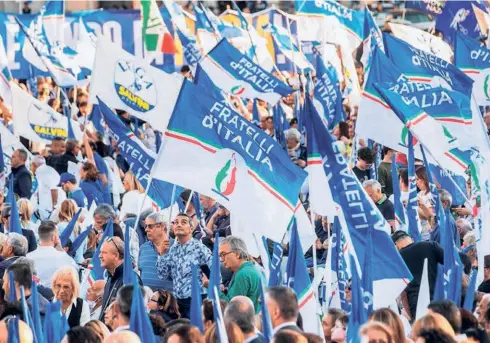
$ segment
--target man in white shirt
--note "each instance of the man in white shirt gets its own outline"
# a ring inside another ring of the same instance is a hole
[[[31,165],[32,172],[35,176],[37,183],[37,188],[36,185],[31,200],[34,206],[38,210],[41,220],[46,220],[59,202],[59,198],[58,194],[58,185],[60,181],[60,177],[57,171],[53,168],[47,165],[44,157],[38,155],[33,158]]]
[[[36,268],[37,274],[41,284],[46,287],[51,287],[51,282],[52,276],[58,268],[71,266],[78,270],[78,267],[74,260],[62,250],[60,241],[58,235],[58,229],[53,221],[43,221],[39,227],[38,231],[40,243],[36,250],[27,254],[28,258],[33,260]]]

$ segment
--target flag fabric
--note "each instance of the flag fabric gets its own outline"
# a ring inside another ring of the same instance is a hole
[[[94,64],[97,41],[97,37],[95,31],[90,28],[85,21],[82,16],[79,19],[79,33],[78,38],[76,44],[76,58],[77,64],[82,70],[87,69],[87,74],[91,74],[93,65]]]
[[[212,265],[210,271],[210,275],[207,294],[208,294],[208,298],[213,299],[214,295],[214,287],[220,288],[221,280],[220,266],[219,249],[219,233],[217,232],[215,236],[215,241],[213,246]]]
[[[69,240],[78,221],[78,219],[82,211],[81,207],[72,218],[68,224],[60,235],[60,240],[62,248],[63,247],[65,247]]]
[[[391,170],[393,193],[393,198],[394,210],[395,222],[396,230],[402,230],[407,232],[407,217],[405,207],[401,199],[401,192],[400,187],[399,176],[396,163],[395,154],[393,154],[392,159],[391,166]]]
[[[169,74],[154,67],[135,57],[116,45],[104,36],[99,36],[97,45],[95,62],[91,81],[89,101],[94,104],[98,103],[97,97],[103,101],[112,108],[116,108],[127,111],[132,115],[147,122],[155,129],[163,132],[166,128],[168,121],[173,110],[184,78],[178,74]]]
[[[471,0],[473,1],[446,1],[441,13],[436,19],[435,25],[435,29],[442,33],[444,38],[448,41],[451,42],[454,36],[455,31],[459,31],[471,38],[478,38],[480,35],[480,29],[474,12],[473,7],[486,8],[481,3],[481,1]]]
[[[223,315],[220,304],[219,297],[218,289],[216,286],[213,291],[214,294],[212,302],[213,303],[214,321],[215,321],[217,341],[221,343],[227,343],[230,341],[228,340],[227,331],[224,322]]]
[[[374,307],[388,306],[400,293],[406,286],[412,276],[389,236],[390,227],[350,170],[334,139],[327,131],[308,96],[306,102],[308,117],[311,122],[307,130],[308,134],[314,130],[321,156],[327,160],[324,164],[324,171],[329,183],[333,196],[337,196],[344,219],[340,224],[348,226],[348,246],[352,246],[360,265],[363,265],[366,246],[367,228],[372,227],[376,229],[372,232],[374,255],[371,262],[372,266],[374,285]]]
[[[79,248],[80,248],[82,244],[88,236],[91,230],[92,230],[92,226],[89,226],[86,230],[82,232],[76,237],[72,243],[71,250],[74,253],[76,253]]]
[[[348,325],[346,342],[351,343],[360,342],[359,329],[363,324],[367,322],[368,318],[368,313],[365,304],[365,298],[363,286],[363,282],[360,278],[359,271],[358,273],[357,263],[353,255],[350,255],[351,276],[351,288],[352,292],[351,303],[352,304],[351,309],[352,309],[349,315],[349,325]]]
[[[104,270],[101,265],[101,262],[99,256],[102,245],[107,238],[113,237],[114,234],[113,223],[112,219],[109,219],[104,230],[102,238],[100,242],[97,247],[88,267],[88,274],[87,279],[88,285],[92,285],[95,281],[104,279]]]
[[[135,333],[139,337],[142,342],[155,343],[155,337],[149,317],[147,311],[142,294],[142,289],[139,284],[137,276],[133,273],[132,279],[133,289],[130,317],[129,330]]]
[[[189,30],[188,30],[185,17],[183,8],[173,0],[165,0],[163,1],[164,5],[165,6],[160,9],[162,10],[166,10],[168,13],[171,20],[176,27],[181,31],[190,34]]]
[[[124,242],[124,252],[127,252],[124,254],[123,267],[123,283],[124,285],[132,283],[133,273],[134,275],[132,257],[130,251],[130,225],[125,225]]]
[[[35,142],[50,143],[56,137],[69,138],[68,122],[68,118],[52,109],[47,103],[36,99],[26,92],[16,84],[12,82],[11,85],[13,103],[12,104],[15,113],[14,120],[14,128],[16,135],[19,135]],[[82,133],[77,122],[71,121],[74,134],[78,140],[82,140]]]
[[[55,302],[47,303],[46,305],[43,331],[44,335],[44,342],[61,342],[65,335],[68,328],[65,327],[64,318],[64,313],[62,316],[61,308],[61,304],[60,300]]]
[[[462,307],[467,310],[471,312],[473,312],[473,306],[476,288],[477,282],[477,270],[474,269],[472,272],[469,283],[467,288],[465,297],[464,302]]]
[[[31,287],[31,291],[32,305],[31,310],[32,325],[31,327],[35,343],[43,343],[44,341],[43,327],[42,326],[39,307],[39,298],[37,286],[36,281],[32,280]]]
[[[283,104],[279,103],[272,107],[273,114],[274,134],[276,140],[282,147],[286,147],[286,143],[285,132],[289,128],[289,124],[287,121],[285,113],[283,109]]]
[[[106,135],[105,124],[104,118],[103,120],[102,115],[102,114],[98,104],[94,104],[89,118],[89,122],[92,123],[93,126],[96,132],[100,134],[104,139]]]
[[[482,35],[487,35],[489,30],[489,14],[485,11],[474,4],[472,4],[472,7],[478,24]],[[488,38],[488,43],[489,41],[489,36]],[[489,47],[489,42],[488,45]]]
[[[255,99],[253,100],[252,109],[252,123],[259,127],[261,120],[258,108],[258,103],[257,99]]]
[[[182,45],[184,58],[187,64],[191,66],[196,66],[199,61],[201,60],[202,56],[198,48],[197,42],[195,37],[187,33],[182,31],[176,26],[176,31],[179,39]]]
[[[16,200],[14,192],[14,177],[12,174],[9,181],[9,185],[7,198],[7,202],[11,205],[9,221],[8,232],[22,234],[22,228]]]
[[[12,271],[9,271],[8,275],[9,281],[9,289],[8,302],[10,302],[12,303],[17,301],[17,296],[16,292],[14,276]]]
[[[279,79],[252,61],[251,59],[240,52],[225,39],[222,39],[202,60],[200,63],[203,69],[217,86],[224,91],[231,94],[250,99],[259,98],[273,105],[277,103],[281,98],[292,93],[293,89],[284,83]]]
[[[6,167],[4,159],[4,155],[5,156],[3,152],[2,141],[1,134],[0,136],[0,174],[1,174],[5,175],[6,171]],[[2,177],[4,177],[3,175]]]
[[[262,329],[262,333],[266,342],[270,342],[273,338],[273,329],[269,312],[266,302],[265,296],[264,285],[261,279],[261,299],[260,297],[261,303],[261,317]]]
[[[201,53],[205,55],[216,46],[222,37],[218,28],[217,25],[218,18],[209,11],[204,7],[198,5],[194,7],[194,11],[196,20],[195,22],[196,36],[199,42],[199,45],[201,49]],[[210,21],[215,18],[214,22]]]
[[[145,48],[147,52],[158,52],[172,54],[176,52],[173,38],[165,24],[157,4],[155,0],[140,0],[141,7],[142,27],[142,37]]]
[[[271,23],[269,23],[262,27],[264,31],[270,33],[273,38],[276,45],[281,53],[287,58],[295,65],[295,69],[299,73],[305,73],[314,69],[311,64],[305,56],[299,49],[295,43],[294,43],[290,33],[285,28],[280,26],[278,27]]]
[[[422,229],[418,211],[419,207],[418,198],[418,192],[416,182],[415,164],[414,153],[414,146],[411,142],[413,141],[412,133],[408,131],[408,153],[407,157],[408,161],[408,185],[409,191],[408,202],[406,206],[406,211],[408,219],[408,232],[409,234],[415,242],[421,241],[421,234]]]
[[[232,228],[232,233],[243,238],[251,249],[250,253],[256,257],[258,252],[252,233],[259,237],[264,235],[275,241],[281,241],[291,217],[300,205],[298,198],[299,190],[306,176],[305,172],[293,164],[282,148],[269,136],[246,120],[226,104],[195,90],[196,86],[186,80],[173,116],[165,133],[165,139],[158,158],[154,177],[191,189],[214,199],[224,206],[242,222],[243,229]],[[196,178],[196,165],[200,165],[200,177]],[[277,213],[274,218],[268,214]],[[245,209],[244,203],[250,204]],[[188,158],[182,159],[184,153]]]
[[[435,16],[442,14],[444,8],[447,2],[447,0],[440,1],[436,2],[431,2],[416,0],[407,0],[405,3],[406,8],[416,9],[432,15]]]
[[[430,298],[430,289],[428,273],[428,259],[425,257],[422,273],[420,285],[416,310],[416,314],[415,321],[427,314],[427,308],[431,301]]]
[[[23,315],[24,321],[30,328],[34,327],[32,325],[32,319],[30,315],[28,306],[26,302],[25,292],[24,290],[24,286],[20,286],[20,290],[21,296],[20,300],[21,302],[22,313]]]
[[[167,208],[173,204],[171,197],[174,185],[154,178],[150,179],[150,174],[157,156],[143,144],[131,130],[124,124],[121,121],[111,109],[107,106],[105,102],[99,99],[99,110],[111,133],[113,140],[118,147],[121,155],[126,160],[129,165],[131,170],[141,184],[143,188],[147,189],[148,182],[151,182],[147,195],[155,205],[154,207],[163,208]],[[177,187],[176,191],[178,195],[184,189]]]
[[[273,241],[273,252],[271,257],[269,260],[269,269],[270,271],[268,283],[268,287],[277,286],[281,284],[282,280],[281,265],[283,257],[283,248],[281,244]],[[263,243],[267,249],[266,237],[263,236]]]
[[[0,40],[0,95],[4,102],[7,107],[11,107],[12,101],[12,97],[9,83],[12,77],[8,64],[9,63],[4,44],[3,45],[3,40]]]
[[[298,233],[296,220],[293,218],[290,230],[291,233],[289,245],[289,252],[286,269],[286,286],[287,286],[294,290],[297,296],[299,307],[299,312],[302,316],[304,325],[303,326],[304,331],[316,334],[321,334],[322,330],[319,319],[314,291],[311,283],[304,255],[302,249]]]
[[[361,283],[363,291],[364,299],[368,298],[363,305],[365,308],[367,315],[370,315],[373,311],[373,274],[371,262],[373,254],[373,245],[372,236],[373,228],[369,228],[368,231],[367,241],[365,253],[365,260],[363,265],[362,274],[362,281]]]
[[[204,329],[202,315],[202,302],[201,285],[198,278],[198,267],[196,264],[192,264],[191,269],[192,273],[191,288],[191,296],[190,319],[191,325],[198,327],[202,333],[204,333]],[[209,299],[213,299],[209,296],[208,297]]]
[[[439,85],[446,85],[455,90],[470,96],[472,90],[473,80],[465,74],[454,65],[442,59],[424,51],[416,48],[404,41],[391,35],[384,34],[384,44],[386,49],[386,53],[390,60],[398,67],[403,70],[405,75],[412,81],[431,83]]]
[[[435,287],[432,301],[444,300],[445,299],[444,290],[444,270],[443,265],[439,264],[438,265],[437,277],[435,281]]]
[[[451,63],[452,61],[453,52],[449,44],[439,37],[420,29],[406,25],[394,23],[389,23],[389,24],[394,36],[408,43],[415,48],[419,49],[428,53],[436,56],[446,61]]]
[[[208,93],[217,99],[226,99],[223,92],[215,85],[208,75],[203,69],[199,63],[197,63],[195,72],[194,77],[194,84],[200,87]]]
[[[19,343],[21,342],[20,338],[19,323],[19,318],[16,316],[11,317],[6,323],[8,336],[7,343]]]
[[[444,275],[443,281],[444,293],[444,298],[452,301],[456,304],[461,304],[461,291],[463,267],[460,258],[459,254],[452,235],[452,225],[450,209],[448,206],[444,213],[443,211],[443,207],[440,203],[439,212],[440,222],[445,223],[445,228],[441,232],[441,240],[440,238],[441,245],[444,251],[444,263],[443,267]]]
[[[474,80],[473,95],[479,106],[489,106],[490,102],[490,90],[489,86],[490,64],[490,49],[485,46],[483,46],[477,41],[466,36],[459,32],[456,32],[454,61],[456,66],[472,79]]]

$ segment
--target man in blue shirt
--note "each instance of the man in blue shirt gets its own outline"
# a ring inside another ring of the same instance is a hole
[[[73,174],[69,173],[63,173],[60,177],[60,182],[59,186],[67,193],[67,198],[72,199],[76,202],[77,206],[81,208],[88,208],[88,202],[86,197],[83,191],[77,186],[77,182],[76,178]]]
[[[163,280],[158,277],[156,268],[155,268],[157,260],[159,256],[156,246],[163,246],[168,248],[172,245],[174,241],[169,239],[167,229],[168,217],[157,212],[155,212],[147,216],[145,220],[145,231],[147,235],[148,241],[141,245],[139,252],[138,266],[141,272],[140,275],[144,285],[149,286],[154,291],[161,289],[173,292],[173,284],[171,278],[166,278]]]

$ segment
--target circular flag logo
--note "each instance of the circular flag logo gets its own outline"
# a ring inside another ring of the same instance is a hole
[[[245,87],[241,85],[238,85],[231,88],[231,94],[234,95],[238,96],[242,95],[245,91]]]

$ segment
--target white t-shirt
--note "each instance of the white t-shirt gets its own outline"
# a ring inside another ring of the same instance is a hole
[[[35,173],[38,185],[36,190],[31,199],[33,204],[38,210],[42,219],[44,220],[48,218],[53,209],[51,190],[56,190],[60,181],[60,176],[57,171],[53,168],[47,165],[43,165],[38,167]]]

